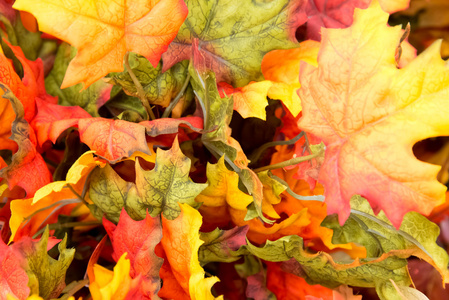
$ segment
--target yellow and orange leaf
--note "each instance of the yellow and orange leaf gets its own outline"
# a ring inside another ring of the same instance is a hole
[[[61,87],[65,88],[83,82],[86,88],[94,82],[111,72],[119,72],[123,70],[123,58],[127,51],[132,51],[144,56],[156,67],[163,53],[174,38],[187,15],[187,8],[183,0],[140,1],[127,1],[123,0],[113,2],[105,0],[97,1],[91,0],[82,2],[74,0],[62,2],[55,0],[36,1],[30,0],[19,0],[12,6],[16,9],[30,12],[37,18],[40,30],[55,36],[69,43],[78,49],[76,57],[71,61]]]
[[[338,213],[340,222],[344,222],[350,214],[349,200],[354,195],[359,194],[367,198],[376,214],[382,209],[395,226],[399,227],[404,215],[411,210],[428,215],[433,208],[444,201],[445,187],[435,179],[440,167],[422,162],[415,158],[412,151],[413,144],[425,138],[449,134],[449,70],[439,53],[439,42],[433,45],[403,69],[397,69],[395,55],[402,33],[400,27],[387,27],[388,14],[375,2],[368,10],[356,10],[353,25],[345,30],[323,29],[323,36],[317,68],[308,65],[300,75],[301,88],[299,92],[303,108],[303,115],[298,124],[300,128],[317,136],[326,144],[325,160],[319,175],[319,181],[324,185],[329,214]]]

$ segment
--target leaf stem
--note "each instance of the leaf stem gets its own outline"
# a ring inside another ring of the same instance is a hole
[[[124,64],[126,69],[134,83],[135,84],[138,96],[142,104],[146,110],[150,118],[150,120],[152,120],[156,119],[156,118],[147,99],[146,99],[144,90],[140,82],[132,70],[129,64],[129,52],[127,52],[124,58]]]
[[[49,228],[49,230],[61,229],[66,228],[72,228],[78,226],[89,226],[100,225],[103,223],[100,221],[88,221],[84,222],[70,222],[59,224],[61,223],[55,223],[47,225]],[[44,232],[46,227],[44,227],[34,234],[33,239],[37,238],[38,236]]]
[[[275,169],[282,168],[292,165],[295,165],[302,162],[310,160],[322,154],[322,151],[306,156],[302,156],[290,159],[289,160],[274,164],[270,165],[269,165],[252,170],[257,173],[260,172],[267,170],[271,170]]]
[[[301,133],[300,133],[292,139],[290,140],[278,141],[274,141],[266,143],[261,146],[252,152],[250,156],[249,155],[249,160],[253,163],[258,161],[258,160],[265,150],[269,149],[268,148],[280,145],[290,145],[296,143],[304,134],[303,130]]]
[[[71,184],[67,184],[66,186],[72,191],[72,193],[76,195],[79,200],[87,206],[88,204],[86,200],[79,194],[78,194],[72,186]]]
[[[190,81],[191,76],[189,72],[188,71],[187,76],[181,89],[175,98],[170,103],[168,107],[167,107],[162,115],[162,118],[166,118],[168,117],[183,95]]]

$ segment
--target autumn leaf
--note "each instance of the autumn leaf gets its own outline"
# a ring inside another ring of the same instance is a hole
[[[395,54],[399,39],[403,35],[399,27],[390,28],[385,24],[389,16],[382,11],[378,4],[374,4],[366,11],[356,10],[354,24],[350,28],[341,30],[323,29],[323,38],[317,68],[309,66],[300,74],[301,88],[299,92],[303,107],[303,117],[297,126],[323,140],[326,145],[325,159],[318,179],[325,185],[325,195],[329,214],[339,213],[339,219],[342,224],[349,215],[349,200],[355,193],[366,197],[376,213],[382,208],[395,227],[399,227],[405,213],[412,210],[428,215],[434,207],[443,201],[446,188],[435,180],[439,167],[418,161],[413,155],[411,146],[418,141],[430,137],[449,134],[449,125],[446,111],[449,75],[445,62],[439,57],[439,43],[433,45],[403,69],[396,69]],[[372,51],[382,44],[378,51]]]
[[[52,177],[41,155],[37,152],[36,145],[36,139],[34,135],[34,131],[25,119],[25,113],[23,105],[15,96],[7,86],[0,84],[2,95],[2,99],[10,101],[16,116],[12,124],[11,133],[12,131],[11,139],[18,144],[18,150],[13,156],[10,164],[0,170],[0,177],[7,179],[10,190],[15,186],[19,186],[25,190],[28,197],[32,197],[37,190],[48,183],[52,182]]]
[[[262,81],[260,82],[252,82],[245,86],[241,88],[237,88],[235,89],[230,85],[225,82],[218,83],[218,88],[221,97],[228,96],[232,96],[234,101],[234,105],[233,109],[239,112],[240,115],[244,118],[252,117],[256,117],[266,121],[266,116],[265,107],[268,105],[267,96],[268,91],[273,84],[269,81]]]
[[[10,220],[11,236],[10,241],[16,241],[23,236],[33,235],[46,224],[57,221],[58,214],[69,214],[81,201],[73,191],[74,190],[78,195],[82,195],[86,180],[91,171],[97,166],[104,166],[105,163],[94,158],[92,152],[87,152],[80,157],[71,167],[68,172],[66,180],[53,182],[44,186],[37,191],[33,198],[15,200],[11,202],[11,211],[12,215]],[[69,189],[69,184],[73,189]]]
[[[28,286],[30,287],[32,294],[38,294],[45,299],[53,298],[59,296],[65,285],[65,278],[67,270],[74,257],[75,249],[66,249],[66,237],[58,244],[59,256],[57,260],[51,257],[47,253],[47,246],[49,242],[49,232],[47,228],[39,241],[34,241],[29,237],[25,237],[11,246],[17,254],[22,267],[26,272],[29,278]]]
[[[304,278],[295,275],[285,270],[281,267],[281,263],[265,262],[267,266],[267,287],[276,295],[277,299],[307,299],[306,296],[313,296],[319,299],[328,300],[337,300],[332,297],[333,291],[327,288],[319,285],[309,285]]]
[[[114,250],[113,257],[117,262],[121,256],[126,252],[131,265],[130,274],[131,278],[135,278],[141,274],[141,282],[139,285],[139,291],[142,296],[146,296],[149,299],[157,299],[157,294],[161,286],[159,274],[159,270],[162,266],[163,260],[155,254],[155,248],[162,238],[162,231],[160,217],[153,218],[147,214],[146,218],[141,221],[135,221],[130,218],[123,208],[117,226],[105,219],[103,219],[104,226],[111,240]]]
[[[59,47],[56,55],[54,64],[52,69],[45,79],[45,87],[48,93],[58,97],[58,104],[66,106],[78,106],[82,108],[94,117],[99,117],[98,110],[103,104],[109,100],[111,92],[112,85],[108,84],[103,81],[97,81],[84,90],[82,90],[82,84],[79,84],[62,89],[61,86],[67,69],[70,62],[76,55],[76,49],[68,44],[63,42]]]
[[[317,65],[317,59],[320,43],[312,40],[308,40],[300,43],[299,47],[286,50],[274,50],[267,53],[264,57],[261,63],[261,70],[266,80],[270,80],[273,84],[268,91],[267,95],[272,99],[280,99],[293,116],[297,116],[301,110],[301,103],[297,91],[301,86],[298,75],[301,61],[303,61],[315,66]]]
[[[199,236],[199,229],[202,222],[200,213],[189,205],[180,203],[180,207],[181,213],[177,219],[170,220],[162,216],[162,232],[163,236],[161,242],[167,258],[164,262],[163,269],[171,268],[172,278],[171,283],[167,282],[161,274],[164,284],[159,293],[159,297],[164,297],[176,299],[190,299],[194,300],[211,299],[222,299],[222,297],[215,298],[212,294],[210,290],[214,284],[219,280],[215,277],[204,278],[205,273],[198,260],[198,250],[202,243]],[[172,284],[177,283],[181,289],[177,288],[172,290]],[[175,294],[175,289],[182,294]]]
[[[85,88],[110,72],[119,72],[123,70],[123,57],[127,51],[133,51],[146,57],[155,67],[169,44],[175,37],[180,26],[188,13],[184,2],[179,0],[168,0],[155,3],[138,3],[121,1],[113,4],[107,1],[82,3],[73,0],[62,4],[58,1],[50,0],[43,2],[21,0],[15,2],[13,8],[30,12],[37,18],[40,30],[53,35],[69,43],[78,49],[77,54],[68,67],[66,75],[61,87],[65,88],[83,82]]]
[[[180,91],[187,77],[188,72],[187,71],[188,61],[181,62],[175,65],[162,74],[162,64],[160,63],[155,67],[143,56],[132,54],[129,58],[129,64],[142,86],[145,92],[145,96],[151,104],[155,104],[167,107]],[[113,73],[109,74],[110,79],[108,82],[122,87],[127,94],[138,98],[138,93],[135,85],[131,77],[128,72],[122,72],[120,73]]]
[[[130,260],[126,258],[127,254],[126,251],[118,260],[113,272],[97,264],[94,265],[93,270],[95,276],[95,280],[89,284],[89,289],[92,295],[93,299],[108,300],[116,299],[119,300],[125,300],[132,286],[132,280],[129,273],[130,271]]]
[[[6,295],[12,295],[20,299],[24,299],[28,296],[30,292],[30,288],[28,286],[28,278],[27,274],[20,264],[19,258],[15,252],[14,252],[12,247],[8,247],[1,238],[0,241],[0,299],[6,299]]]
[[[199,252],[198,254],[201,265],[204,265],[210,262],[232,262],[237,260],[241,257],[231,255],[231,251],[236,251],[243,245],[247,243],[245,237],[248,230],[248,226],[242,226],[240,227],[235,227],[229,230],[221,230],[217,228],[213,231],[204,233],[200,233],[200,239],[205,243],[199,248]]]
[[[118,221],[121,210],[124,208],[132,218],[141,220],[145,218],[147,208],[150,215],[154,217],[162,213],[167,219],[174,219],[179,215],[180,209],[177,203],[187,203],[193,206],[198,206],[194,199],[207,185],[195,183],[189,178],[190,164],[190,159],[181,152],[176,138],[170,150],[164,151],[158,148],[156,155],[156,163],[154,169],[147,171],[143,169],[138,159],[135,160],[136,182],[128,182],[124,180],[108,165],[103,168],[98,168],[92,172],[89,193],[90,198],[95,205],[94,210],[96,216],[101,218],[104,212],[109,220]]]
[[[306,16],[297,12],[303,3],[284,0],[278,0],[267,3],[254,3],[250,1],[227,3],[216,1],[211,3],[194,0],[185,1],[189,9],[189,13],[186,20],[181,27],[177,36],[169,46],[167,52],[163,54],[163,71],[167,70],[177,62],[191,58],[192,51],[198,51],[204,60],[205,65],[216,74],[218,82],[224,81],[237,87],[241,87],[252,81],[264,80],[259,66],[264,54],[275,49],[286,49],[295,47],[294,30],[295,25],[306,21]]]

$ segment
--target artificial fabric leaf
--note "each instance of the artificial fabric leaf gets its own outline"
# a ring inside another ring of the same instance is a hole
[[[151,104],[162,105],[160,106],[167,107],[170,103],[171,99],[175,98],[180,91],[187,77],[187,73],[188,61],[184,61],[177,64],[162,74],[162,64],[160,63],[155,67],[153,67],[149,60],[144,57],[134,54],[129,57],[129,63],[138,80],[141,84],[145,92],[145,96]],[[138,97],[137,89],[128,72],[122,72],[120,73],[112,73],[108,76],[111,78],[108,82],[122,87],[127,94],[133,96]]]
[[[0,241],[0,299],[6,299],[7,295],[12,295],[20,299],[25,299],[30,293],[30,289],[28,286],[28,278],[27,274],[20,264],[19,258],[12,248],[7,246],[1,238]]]
[[[70,61],[76,56],[76,49],[68,44],[63,42],[59,47],[57,52],[52,70],[45,78],[45,86],[48,93],[54,96],[58,96],[58,104],[66,106],[78,106],[82,108],[94,117],[99,117],[98,110],[109,98],[112,86],[102,81],[96,81],[86,89],[82,91],[82,84],[79,84],[62,89],[61,86]]]
[[[248,226],[241,226],[243,227],[238,227],[228,230],[221,230],[217,228],[213,231],[205,233],[200,233],[200,239],[205,243],[199,248],[199,252],[198,254],[201,265],[204,265],[210,262],[232,262],[237,260],[241,257],[233,256],[231,255],[231,251],[237,251],[241,246],[246,244],[246,239],[245,237],[248,230]]]
[[[323,29],[323,36],[317,68],[308,65],[300,75],[301,88],[299,92],[303,108],[303,115],[298,124],[300,128],[322,139],[326,146],[325,160],[319,175],[319,180],[325,187],[325,196],[329,214],[338,213],[341,225],[347,218],[350,210],[349,201],[353,195],[359,194],[367,198],[376,213],[382,209],[395,227],[399,227],[405,213],[413,210],[428,215],[434,207],[443,201],[446,188],[435,179],[440,167],[416,160],[412,152],[412,145],[422,139],[435,136],[449,135],[448,103],[449,95],[449,73],[446,65],[439,55],[439,43],[434,44],[403,69],[396,68],[395,53],[402,34],[400,27],[387,27],[388,14],[383,12],[378,4],[374,3],[368,10],[355,10],[354,24],[348,29]]]
[[[265,262],[267,266],[267,288],[274,293],[279,300],[286,299],[307,299],[306,296],[313,296],[319,299],[326,300],[337,300],[332,297],[333,291],[327,288],[319,285],[309,285],[304,278],[285,271],[281,267],[281,263]]]
[[[317,59],[320,43],[312,40],[307,40],[300,43],[299,48],[290,49],[288,50],[274,50],[267,53],[264,57],[261,64],[261,69],[265,79],[273,82],[273,84],[268,91],[268,96],[272,99],[280,99],[293,116],[297,116],[301,110],[301,103],[297,91],[301,86],[298,75],[300,68],[300,62],[303,61],[315,66],[317,65]]]
[[[50,0],[39,2],[24,0],[15,1],[14,8],[20,10],[28,11],[37,18],[40,30],[66,41],[78,49],[78,53],[69,65],[61,87],[64,88],[83,82],[85,88],[110,72],[119,72],[123,70],[123,58],[127,51],[133,51],[146,57],[152,64],[156,66],[167,46],[175,37],[180,26],[186,17],[187,13],[186,5],[180,0],[165,0],[155,3],[122,1],[111,3],[107,1],[91,1],[81,3],[75,0],[71,0],[61,4],[58,0]]]
[[[342,284],[346,284],[363,287],[377,287],[391,279],[402,285],[409,285],[410,281],[407,268],[406,269],[407,261],[397,257],[386,255],[382,257],[376,258],[357,259],[351,262],[345,261],[335,261],[327,252],[309,253],[303,248],[303,240],[298,236],[287,236],[272,242],[268,241],[263,247],[259,248],[248,242],[248,246],[242,246],[237,253],[241,254],[250,253],[262,259],[275,262],[279,262],[283,261],[284,267],[294,274],[298,276],[304,277],[309,284],[320,284],[326,287],[334,288]],[[294,257],[294,261],[289,259]]]
[[[12,45],[19,46],[23,51],[27,59],[34,60],[38,59],[38,53],[42,45],[42,41],[41,36],[39,32],[32,32],[27,30],[22,22],[22,19],[18,12],[11,8],[14,15],[18,14],[14,18],[9,20],[4,16],[0,16],[0,21],[4,24],[7,34],[7,38]]]
[[[393,281],[391,280],[389,282],[376,289],[381,299],[396,300],[429,300],[429,298],[417,289],[406,286],[398,285]]]
[[[249,162],[239,143],[230,136],[230,131],[229,124],[232,117],[233,102],[232,98],[225,97],[221,98],[218,91],[214,73],[203,68],[195,69],[192,63],[189,64],[189,72],[192,78],[191,83],[197,98],[201,105],[205,117],[204,124],[205,133],[201,137],[202,142],[207,148],[217,159],[224,156],[224,158],[238,174],[249,195],[253,196],[254,206],[257,213],[254,217],[258,216],[264,221],[268,223],[272,222],[264,216],[262,212],[263,190],[262,184],[255,173],[247,167]]]
[[[216,164],[212,164],[208,163],[206,172],[208,181],[208,186],[197,196],[195,200],[202,203],[202,205],[209,207],[215,207],[215,208],[227,205],[237,210],[245,210],[246,208],[253,200],[251,196],[241,191],[238,187],[238,183],[239,177],[237,173],[228,169],[225,164],[225,159],[223,155]]]
[[[349,26],[353,23],[353,13],[355,8],[366,9],[373,0],[335,0],[331,1],[317,0],[309,0],[306,9],[306,13],[308,17],[308,20],[306,24],[307,28],[307,38],[319,41],[321,38],[321,28],[345,28]],[[409,5],[410,0],[378,0],[383,10],[390,14],[400,10],[406,9]]]
[[[67,179],[64,181],[53,182],[44,186],[37,191],[33,198],[15,200],[11,202],[11,217],[10,222],[11,234],[10,241],[17,241],[23,236],[32,236],[41,228],[46,224],[57,222],[57,214],[70,214],[74,208],[81,202],[69,187],[69,184],[78,195],[83,195],[83,190],[88,176],[93,169],[97,166],[104,166],[105,162],[95,159],[92,152],[86,152],[72,165],[67,174]]]
[[[165,252],[166,258],[164,261],[163,269],[170,268],[173,276],[171,281],[168,281],[161,275],[164,282],[163,286],[159,293],[159,297],[164,297],[176,299],[190,299],[194,300],[223,299],[222,297],[215,298],[211,292],[211,288],[219,279],[215,277],[204,278],[205,272],[200,265],[198,258],[198,251],[202,243],[199,236],[199,231],[202,221],[200,213],[196,210],[187,204],[179,203],[181,214],[175,220],[170,220],[162,216],[162,220],[163,236],[161,242]],[[181,294],[174,294],[175,289],[170,290],[175,283],[182,289],[176,288]]]
[[[248,0],[241,2],[228,2],[224,3],[217,1],[210,2],[198,0],[186,0],[189,11],[187,18],[181,27],[177,36],[169,46],[167,52],[163,54],[163,71],[167,70],[176,63],[186,59],[190,59],[193,52],[198,51],[197,55],[201,56],[206,66],[215,73],[219,82],[223,81],[238,87],[244,86],[251,81],[258,81],[263,80],[260,64],[264,54],[275,49],[286,49],[295,47],[294,38],[294,32],[296,24],[305,22],[306,17],[303,13],[299,13],[299,7],[305,3],[300,1],[279,0],[267,2],[252,2]]]
[[[258,82],[249,82],[246,86],[239,88],[234,88],[229,84],[225,82],[218,83],[218,88],[221,97],[229,96],[232,95],[234,101],[234,105],[233,109],[239,112],[239,113],[243,118],[254,117],[266,120],[266,113],[265,108],[268,104],[267,97],[268,90],[271,88],[272,84],[269,80]]]
[[[322,225],[330,228],[334,230],[334,236],[333,241],[339,243],[355,242],[361,244],[367,248],[367,257],[377,257],[384,253],[388,253],[401,257],[408,257],[412,255],[424,260],[433,265],[440,273],[443,279],[443,283],[449,283],[449,271],[447,270],[449,261],[449,257],[445,250],[436,244],[436,240],[439,235],[440,231],[438,226],[416,212],[410,212],[406,214],[398,231],[394,228],[386,217],[382,212],[376,217],[370,207],[368,202],[360,196],[354,196],[351,201],[351,205],[353,212],[347,222],[340,228],[335,216],[327,218]]]
[[[25,113],[23,105],[6,85],[0,83],[2,101],[9,101],[11,104],[16,116],[12,124],[11,132],[12,134],[10,138],[17,143],[18,149],[12,158],[12,162],[6,167],[0,169],[0,177],[4,178],[8,181],[8,185],[11,190],[15,186],[19,186],[25,190],[28,197],[32,197],[37,190],[48,183],[52,182],[52,177],[41,155],[37,152],[34,132],[28,122],[24,119]]]
[[[93,271],[95,275],[95,281],[91,282],[89,286],[89,289],[92,295],[93,299],[106,300],[125,300],[132,286],[132,280],[130,276],[130,260],[126,258],[127,254],[126,251],[118,260],[113,272],[99,265],[95,264],[93,268]]]
[[[135,159],[136,176],[136,183],[124,181],[109,165],[104,168],[98,168],[92,173],[89,191],[90,198],[94,203],[97,210],[96,215],[101,218],[104,212],[109,220],[118,221],[121,210],[124,208],[133,219],[145,219],[147,210],[153,218],[162,213],[167,219],[174,219],[181,213],[177,202],[184,203],[194,206],[198,206],[194,199],[207,185],[195,183],[189,178],[190,164],[190,159],[183,155],[179,147],[177,139],[175,139],[172,147],[169,151],[164,151],[158,148],[156,156],[156,163],[153,170],[147,171],[142,168],[138,158]]]
[[[34,241],[29,237],[25,237],[13,245],[16,252],[22,256],[22,264],[30,280],[28,284],[31,288],[32,293],[39,293],[39,295],[45,299],[57,297],[65,287],[65,278],[67,270],[74,257],[75,249],[66,249],[66,237],[58,244],[59,256],[58,260],[54,259],[47,254],[47,248],[49,237],[49,232],[47,228],[39,241]],[[33,290],[37,287],[37,291]]]
[[[162,238],[162,231],[160,217],[153,218],[147,214],[145,219],[141,221],[135,221],[130,218],[124,209],[123,209],[117,226],[105,219],[103,219],[104,226],[111,240],[114,251],[112,256],[117,262],[124,253],[128,253],[128,259],[130,260],[131,268],[129,273],[132,279],[140,275],[141,279],[139,290],[140,294],[150,299],[159,299],[157,294],[161,286],[161,280],[159,276],[159,271],[163,262],[162,258],[158,257],[155,252],[155,248]]]
[[[357,296],[353,294],[353,289],[349,287],[346,285],[342,285],[337,288],[333,290],[333,300],[362,300],[362,296],[361,295],[357,295]]]
[[[246,278],[248,284],[246,291],[246,297],[257,300],[276,300],[277,298],[267,287],[267,282],[266,271],[262,267],[259,272]]]

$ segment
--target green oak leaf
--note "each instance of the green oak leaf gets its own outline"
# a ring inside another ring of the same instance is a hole
[[[207,185],[195,183],[189,178],[189,174],[191,163],[190,159],[181,152],[176,138],[171,149],[164,151],[158,148],[156,155],[156,161],[154,169],[147,171],[141,168],[138,157],[135,162],[136,174],[136,183],[124,181],[110,166],[95,169],[92,173],[89,194],[94,205],[90,207],[93,214],[99,219],[105,213],[107,218],[112,221],[118,222],[121,210],[124,207],[130,217],[136,220],[141,220],[145,218],[147,209],[152,218],[162,213],[169,220],[175,219],[181,212],[178,202],[188,204],[193,207],[199,206],[195,199]]]
[[[106,102],[109,97],[111,85],[101,80],[94,83],[86,89],[82,91],[82,84],[78,84],[64,89],[60,88],[68,66],[70,62],[75,56],[77,52],[75,48],[66,43],[61,43],[57,52],[53,68],[49,74],[45,79],[45,88],[48,93],[54,96],[58,96],[58,104],[66,106],[79,106],[81,107],[94,117],[99,117],[98,108]]]
[[[237,255],[235,256],[231,254],[231,251],[238,250],[241,246],[246,244],[246,234],[249,228],[248,226],[241,226],[243,227],[238,227],[228,230],[222,230],[217,228],[213,231],[205,233],[200,233],[200,239],[205,242],[200,247],[198,255],[201,265],[204,265],[210,262],[232,262],[241,258]]]
[[[346,243],[353,242],[358,243],[366,247],[368,257],[377,257],[383,254],[392,251],[398,253],[395,255],[406,257],[413,255],[425,260],[436,268],[442,276],[445,283],[449,282],[449,271],[447,270],[449,259],[447,252],[436,244],[436,240],[440,232],[439,227],[417,212],[410,212],[405,215],[399,230],[395,229],[382,211],[377,216],[374,214],[368,201],[362,197],[357,195],[351,198],[351,215],[344,225],[340,226],[336,215],[328,216],[321,225],[330,228],[334,230],[333,243]]]
[[[47,248],[49,236],[49,231],[47,226],[39,242],[34,241],[30,238],[20,241],[16,244],[14,244],[15,250],[19,252],[25,259],[25,266],[24,268],[29,278],[29,285],[31,290],[31,294],[39,294],[42,298],[47,299],[58,297],[65,286],[65,280],[66,272],[74,257],[75,249],[66,249],[67,238],[66,237],[59,243],[58,247],[60,255],[57,261],[47,254]]]
[[[238,87],[244,86],[251,81],[259,81],[264,79],[261,71],[261,62],[264,55],[271,50],[280,49],[288,49],[297,47],[297,43],[290,40],[292,21],[291,17],[294,12],[296,17],[301,14],[297,11],[301,1],[280,0],[266,1],[255,0],[227,1],[186,0],[189,11],[187,18],[179,30],[177,36],[162,56],[163,62],[163,71],[167,70],[177,62],[191,58],[192,52],[198,52],[197,56],[204,60],[204,64],[217,74],[218,82],[225,81]]]
[[[131,68],[144,89],[146,97],[150,103],[166,107],[170,104],[170,102],[180,91],[187,77],[187,73],[188,61],[183,61],[176,64],[162,74],[162,65],[160,62],[155,69],[150,62],[144,57],[134,53],[130,53],[129,58],[129,63]],[[137,89],[128,72],[124,71],[119,73],[110,73],[108,82],[122,87],[125,92],[126,93],[131,96],[138,97]],[[192,99],[192,93],[184,93],[184,97],[186,95],[190,97],[190,102]]]

